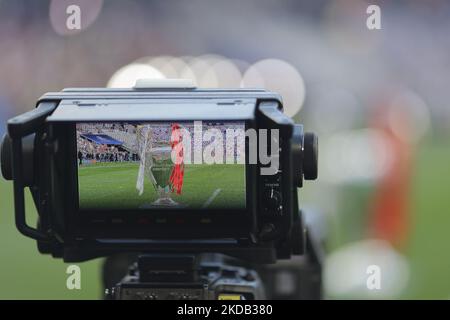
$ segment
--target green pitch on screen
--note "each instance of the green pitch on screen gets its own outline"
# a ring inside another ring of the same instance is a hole
[[[144,192],[140,197],[136,187],[136,182],[139,165],[138,163],[113,163],[109,162],[92,165],[82,165],[78,167],[80,208],[99,209],[136,209],[157,199],[157,193],[147,176],[144,186]],[[206,208],[210,209],[237,208],[244,209],[246,205],[245,165],[237,164],[227,164],[197,165],[193,164],[185,167],[182,194],[171,193],[172,199],[190,209]]]

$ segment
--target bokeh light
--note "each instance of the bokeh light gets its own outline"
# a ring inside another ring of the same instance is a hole
[[[205,57],[195,57],[188,60],[188,65],[184,67],[181,73],[181,78],[194,79],[198,87],[205,88],[218,88],[218,81],[216,73],[214,71],[210,71],[210,60]]]
[[[136,80],[141,79],[163,79],[166,77],[160,71],[153,67],[149,65],[141,63],[132,63],[121,68],[115,72],[108,82],[107,86],[111,88],[132,88],[135,84]]]
[[[242,75],[239,69],[233,61],[221,56],[213,55],[215,56],[209,56],[203,57],[208,64],[209,62],[209,67],[206,71],[204,75],[204,80],[211,79],[215,79],[217,88],[238,88],[240,85],[242,79]]]
[[[389,117],[388,122],[392,130],[398,137],[407,142],[414,143],[418,142],[429,132],[431,125],[431,117],[429,109],[425,102],[415,91],[405,90],[394,96],[390,103],[390,107],[388,117]]]
[[[141,61],[141,60],[145,63],[156,69],[162,73],[166,78],[171,79],[179,78],[179,72],[174,65],[172,65],[171,61],[176,58],[172,57],[174,56],[166,55],[162,55],[164,56],[151,57],[140,59],[138,60]]]
[[[305,98],[305,85],[302,77],[298,70],[286,61],[275,59],[266,59],[257,62],[249,67],[245,73],[244,73],[241,85],[247,88],[263,88],[277,92],[283,97],[284,113],[291,117],[297,114],[303,105]]]
[[[377,130],[371,129],[361,129],[339,132],[321,141],[321,158],[320,156],[321,179],[333,183],[341,183],[368,182],[376,180],[386,172],[392,163],[392,152],[383,134]]]
[[[325,289],[331,297],[347,297],[391,299],[399,296],[408,284],[410,271],[409,266],[405,258],[400,254],[387,242],[379,240],[372,240],[370,239],[349,244],[330,254],[326,261],[324,269],[324,285]],[[375,266],[379,268],[381,274],[382,284],[380,290],[369,290],[367,286],[368,276],[367,270],[369,266]]]

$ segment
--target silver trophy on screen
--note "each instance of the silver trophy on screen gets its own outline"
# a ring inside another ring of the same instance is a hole
[[[176,185],[180,183],[180,170],[181,172],[181,178],[185,168],[173,162],[171,157],[173,145],[177,141],[173,142],[173,135],[174,125],[171,127],[167,125],[151,124],[146,125],[137,125],[136,130],[137,151],[140,157],[140,163],[136,186],[140,196],[144,193],[144,184],[146,175],[149,178],[157,193],[157,199],[151,203],[142,205],[141,208],[164,207],[181,207],[182,205],[170,198],[175,190],[179,195],[181,192],[181,187]]]

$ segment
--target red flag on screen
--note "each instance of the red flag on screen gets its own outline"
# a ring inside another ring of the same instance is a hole
[[[180,127],[177,123],[173,123],[171,127],[171,147],[173,151],[175,148],[175,153],[176,157],[175,164],[172,170],[170,178],[171,188],[172,192],[176,192],[177,194],[181,194],[182,190],[184,174],[184,170],[183,151],[184,153],[182,142],[182,136],[180,131]]]

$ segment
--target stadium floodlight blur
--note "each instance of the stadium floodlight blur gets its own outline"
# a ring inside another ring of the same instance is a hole
[[[190,79],[200,87],[209,88],[229,88],[233,87],[254,88],[265,88],[282,93],[285,106],[285,114],[292,117],[298,113],[302,107],[305,99],[305,84],[300,72],[293,66],[287,62],[279,59],[264,59],[249,66],[243,75],[237,64],[232,60],[219,55],[207,54],[196,57],[175,57],[167,55],[161,56],[140,58],[116,71],[108,83],[108,87],[132,87],[135,81],[140,78],[179,78]],[[245,62],[237,62],[241,65],[247,66]]]
[[[266,59],[257,62],[248,68],[243,77],[242,84],[243,87],[264,87],[279,92],[283,97],[285,108],[284,112],[291,117],[297,114],[303,105],[305,98],[305,86],[304,81],[299,71],[292,65],[285,61],[277,59]]]
[[[241,71],[233,61],[222,56],[213,54],[207,54],[197,57],[176,57],[168,55],[141,58],[135,61],[137,63],[145,63],[161,72],[167,78],[173,79],[177,78],[190,79],[199,86],[207,88],[231,88],[240,86],[242,75]]]
[[[148,78],[155,79],[162,79],[166,77],[163,74],[155,68],[151,66],[146,64],[136,63],[132,63],[125,66],[116,71],[108,82],[107,86],[111,88],[131,88],[135,84],[138,79]]]
[[[152,57],[147,57],[137,60],[136,62],[140,61],[153,67],[160,71],[166,78],[171,79],[181,78],[180,70],[179,66],[180,64],[176,62],[180,60],[182,64],[185,65],[184,61],[169,55],[162,56]],[[177,61],[174,60],[177,59]]]

